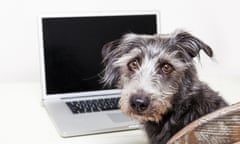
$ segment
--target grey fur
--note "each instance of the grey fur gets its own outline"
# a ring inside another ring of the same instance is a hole
[[[225,101],[215,92],[204,83],[199,80],[197,74],[193,58],[199,55],[199,51],[203,50],[209,57],[213,57],[213,51],[209,46],[189,33],[184,31],[175,31],[175,33],[163,35],[143,35],[129,34],[125,35],[120,39],[106,44],[103,48],[103,63],[105,67],[103,82],[108,86],[114,85],[122,90],[121,98],[119,104],[122,111],[132,117],[137,119],[144,124],[149,140],[151,144],[159,144],[164,143],[175,133],[187,124],[201,116],[227,105]],[[137,94],[140,100],[148,99],[146,107],[141,111],[134,106],[135,104],[131,99],[133,96],[135,101]],[[163,66],[166,64],[172,66],[173,70],[171,73],[163,73]],[[137,67],[133,70],[129,68],[129,63],[133,60],[137,60]]]

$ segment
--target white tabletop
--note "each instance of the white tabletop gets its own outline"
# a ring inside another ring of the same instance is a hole
[[[37,144],[35,143],[44,144],[146,144],[147,140],[143,131],[142,130],[138,130],[119,132],[110,133],[93,135],[83,136],[68,138],[63,138],[59,136],[45,110],[41,104],[41,88],[39,83],[16,83],[12,84],[0,84],[0,93],[1,97],[0,104],[0,143],[3,144]]]
[[[82,136],[70,138],[63,138],[59,136],[45,110],[41,104],[41,88],[40,83],[34,82],[30,83],[8,83],[0,84],[0,94],[1,98],[0,103],[0,144],[15,144],[19,143],[28,144],[37,144],[35,143],[44,144],[147,144],[147,139],[144,132],[141,130],[127,131],[85,136]],[[234,103],[240,100],[240,91],[238,91],[240,87],[240,77],[224,78],[216,78],[204,77],[210,84],[213,88],[220,92],[229,103]]]

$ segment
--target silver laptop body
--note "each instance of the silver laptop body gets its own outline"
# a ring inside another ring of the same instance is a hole
[[[57,130],[62,137],[67,137],[90,134],[125,130],[136,129],[140,126],[137,122],[122,114],[121,111],[114,106],[114,109],[108,108],[98,108],[95,104],[89,103],[93,101],[98,102],[102,99],[115,100],[115,105],[117,105],[116,99],[119,99],[120,95],[120,90],[113,87],[103,87],[103,85],[100,81],[101,73],[103,69],[101,61],[101,49],[104,43],[111,41],[128,32],[153,34],[158,32],[159,28],[159,13],[155,11],[150,11],[146,12],[120,12],[91,14],[87,13],[78,15],[67,15],[41,16],[40,21],[41,57],[41,68],[43,95],[42,101]],[[82,109],[75,109],[82,102],[91,104],[87,105],[83,105]]]

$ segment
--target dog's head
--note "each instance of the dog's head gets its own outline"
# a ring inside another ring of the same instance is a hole
[[[103,82],[107,85],[114,85],[117,87],[122,89],[121,97],[119,103],[121,110],[131,116],[142,122],[149,121],[157,121],[161,120],[163,114],[167,112],[172,107],[171,102],[174,95],[179,92],[180,89],[186,88],[191,85],[193,81],[197,79],[195,65],[194,67],[193,58],[199,55],[199,51],[203,50],[209,57],[213,57],[213,53],[210,47],[197,38],[187,32],[181,31],[177,31],[173,33],[165,35],[148,35],[126,34],[120,39],[107,43],[103,48],[102,52],[105,69],[103,78]]]

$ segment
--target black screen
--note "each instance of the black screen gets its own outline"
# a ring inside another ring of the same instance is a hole
[[[104,44],[115,39],[120,38],[123,34],[131,32],[141,34],[155,34],[157,31],[157,20],[156,15],[129,15],[127,16],[107,16],[85,17],[73,17],[51,18],[43,18],[42,21],[44,54],[46,86],[47,94],[55,94],[76,92],[100,90],[105,89],[100,82],[100,76],[103,69],[101,53],[101,50]]]

